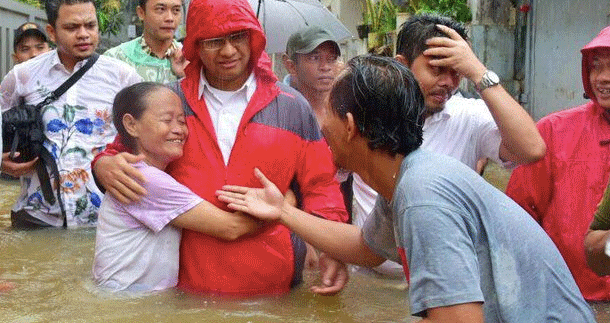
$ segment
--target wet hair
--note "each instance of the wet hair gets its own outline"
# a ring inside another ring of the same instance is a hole
[[[349,61],[346,68],[338,78],[330,94],[330,100],[331,110],[344,120],[348,112],[352,114],[356,125],[361,135],[369,140],[369,147],[373,150],[377,149],[382,150],[393,156],[397,154],[407,155],[422,144],[423,124],[425,108],[424,99],[417,82],[411,71],[406,66],[391,58],[371,55],[356,56]]]
[[[435,27],[437,24],[446,26],[455,30],[464,40],[468,40],[465,27],[460,23],[455,21],[450,18],[442,16],[429,14],[422,14],[413,16],[402,25],[397,37],[396,53],[405,57],[409,65],[420,55],[427,49],[426,40],[435,37],[449,37],[443,32]]]
[[[123,118],[125,114],[130,114],[134,119],[139,120],[147,109],[147,99],[149,94],[163,88],[173,91],[172,89],[162,84],[154,82],[140,82],[124,88],[116,94],[113,104],[113,122],[124,145],[134,153],[137,147],[135,140],[126,130],[123,124]]]
[[[47,17],[47,21],[51,26],[56,27],[55,23],[58,17],[59,9],[61,5],[71,5],[85,3],[92,3],[96,7],[95,0],[45,0],[45,9]]]

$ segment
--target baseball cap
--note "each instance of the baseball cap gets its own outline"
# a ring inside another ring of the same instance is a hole
[[[340,56],[341,53],[340,48],[332,35],[326,30],[318,26],[310,26],[293,33],[289,38],[286,47],[286,54],[292,59],[296,53],[301,54],[307,54],[311,52],[321,44],[325,42],[329,41],[334,45],[335,49]]]
[[[48,42],[47,36],[42,30],[38,24],[32,22],[28,22],[23,24],[16,29],[15,28],[14,35],[13,48],[15,48],[22,39],[28,36],[35,36],[41,38],[46,42]]]

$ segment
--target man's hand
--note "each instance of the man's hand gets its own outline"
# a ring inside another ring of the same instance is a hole
[[[2,153],[1,171],[14,177],[19,177],[35,172],[35,164],[39,157],[37,157],[30,161],[21,163],[17,163],[9,158],[10,152]],[[19,152],[15,152],[15,158],[21,154]]]
[[[427,40],[425,44],[429,47],[423,53],[422,55],[434,57],[428,63],[433,66],[451,68],[461,75],[465,76],[474,83],[478,83],[481,79],[486,70],[486,68],[476,56],[469,45],[455,30],[443,25],[436,25],[436,28],[445,33],[450,38],[444,37],[434,37]]]
[[[184,71],[189,62],[183,55],[182,51],[179,47],[178,49],[174,50],[171,55],[170,57],[171,65],[172,72],[176,75],[178,79],[185,77],[185,73]]]
[[[113,156],[106,156],[102,157],[96,162],[93,170],[99,183],[114,197],[122,203],[128,204],[139,200],[141,195],[142,196],[148,193],[138,182],[145,182],[145,179],[141,172],[131,165],[143,160],[145,155],[135,155],[123,152]]]
[[[255,175],[264,187],[262,188],[252,188],[230,185],[226,185],[216,192],[220,201],[226,202],[228,207],[234,210],[244,212],[262,220],[271,221],[280,219],[284,202],[284,197],[280,190],[271,181],[270,182],[258,168],[254,168]]]
[[[324,253],[321,253],[319,259],[319,264],[321,280],[322,285],[318,286],[312,286],[310,290],[314,293],[327,296],[335,295],[343,289],[347,283],[349,278],[347,270],[347,266],[343,263],[328,256]]]

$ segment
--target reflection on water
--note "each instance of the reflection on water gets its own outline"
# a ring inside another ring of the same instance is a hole
[[[95,234],[95,229],[79,229],[75,230],[49,229],[29,231],[14,231],[10,229],[10,208],[19,190],[16,182],[0,181],[0,281],[12,282],[16,287],[11,291],[0,293],[0,322],[208,322],[415,322],[409,315],[407,300],[407,292],[401,283],[356,273],[351,275],[349,284],[339,296],[323,297],[312,294],[308,288],[316,282],[317,273],[312,271],[306,272],[304,283],[287,295],[243,300],[230,300],[212,297],[193,296],[174,290],[146,296],[120,297],[97,289],[91,279],[91,266],[93,257]]]
[[[91,279],[91,266],[93,257],[95,234],[95,229],[64,230],[60,229],[50,229],[30,231],[14,231],[10,229],[10,208],[19,191],[17,183],[0,180],[0,275],[0,281],[15,283],[15,288],[7,292],[0,292],[0,322],[171,322],[417,322],[416,318],[409,316],[407,291],[401,282],[383,279],[358,273],[352,273],[346,289],[338,296],[328,297],[317,296],[309,292],[308,288],[316,283],[317,273],[312,271],[305,272],[304,283],[289,294],[275,297],[235,300],[188,295],[176,290],[145,296],[120,297],[97,289]],[[598,322],[610,322],[610,303],[593,303]],[[486,170],[486,178],[501,188],[506,184],[508,173],[495,171]]]

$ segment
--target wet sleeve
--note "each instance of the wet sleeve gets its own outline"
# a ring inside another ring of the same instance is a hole
[[[363,236],[366,245],[377,254],[382,257],[398,263],[402,263],[397,251],[397,244],[394,235],[394,227],[391,214],[392,212],[386,201],[380,196],[378,196],[375,206],[366,220],[362,228]]]
[[[186,187],[179,183],[166,173],[153,167],[140,168],[147,181],[143,184],[149,193],[142,197],[140,201],[123,206],[129,214],[154,232],[158,232],[166,226],[171,221],[199,204],[203,199],[195,194]]]
[[[333,221],[348,222],[348,216],[339,184],[335,177],[336,169],[333,163],[329,147],[323,139],[304,142],[304,152],[298,165],[297,170],[297,180],[300,186],[303,199],[303,210],[308,213],[317,215]]]
[[[1,111],[4,112],[8,110],[17,104],[18,99],[17,90],[17,79],[15,70],[13,67],[9,72],[2,81],[0,85],[1,94],[0,99],[0,103]]]
[[[400,244],[404,245],[410,276],[409,291],[410,307],[412,315],[423,316],[428,309],[472,302],[483,302],[484,298],[481,285],[480,265],[477,256],[477,252],[469,232],[469,226],[464,215],[458,210],[442,206],[428,205],[407,208],[404,214],[397,217],[399,231]]]

